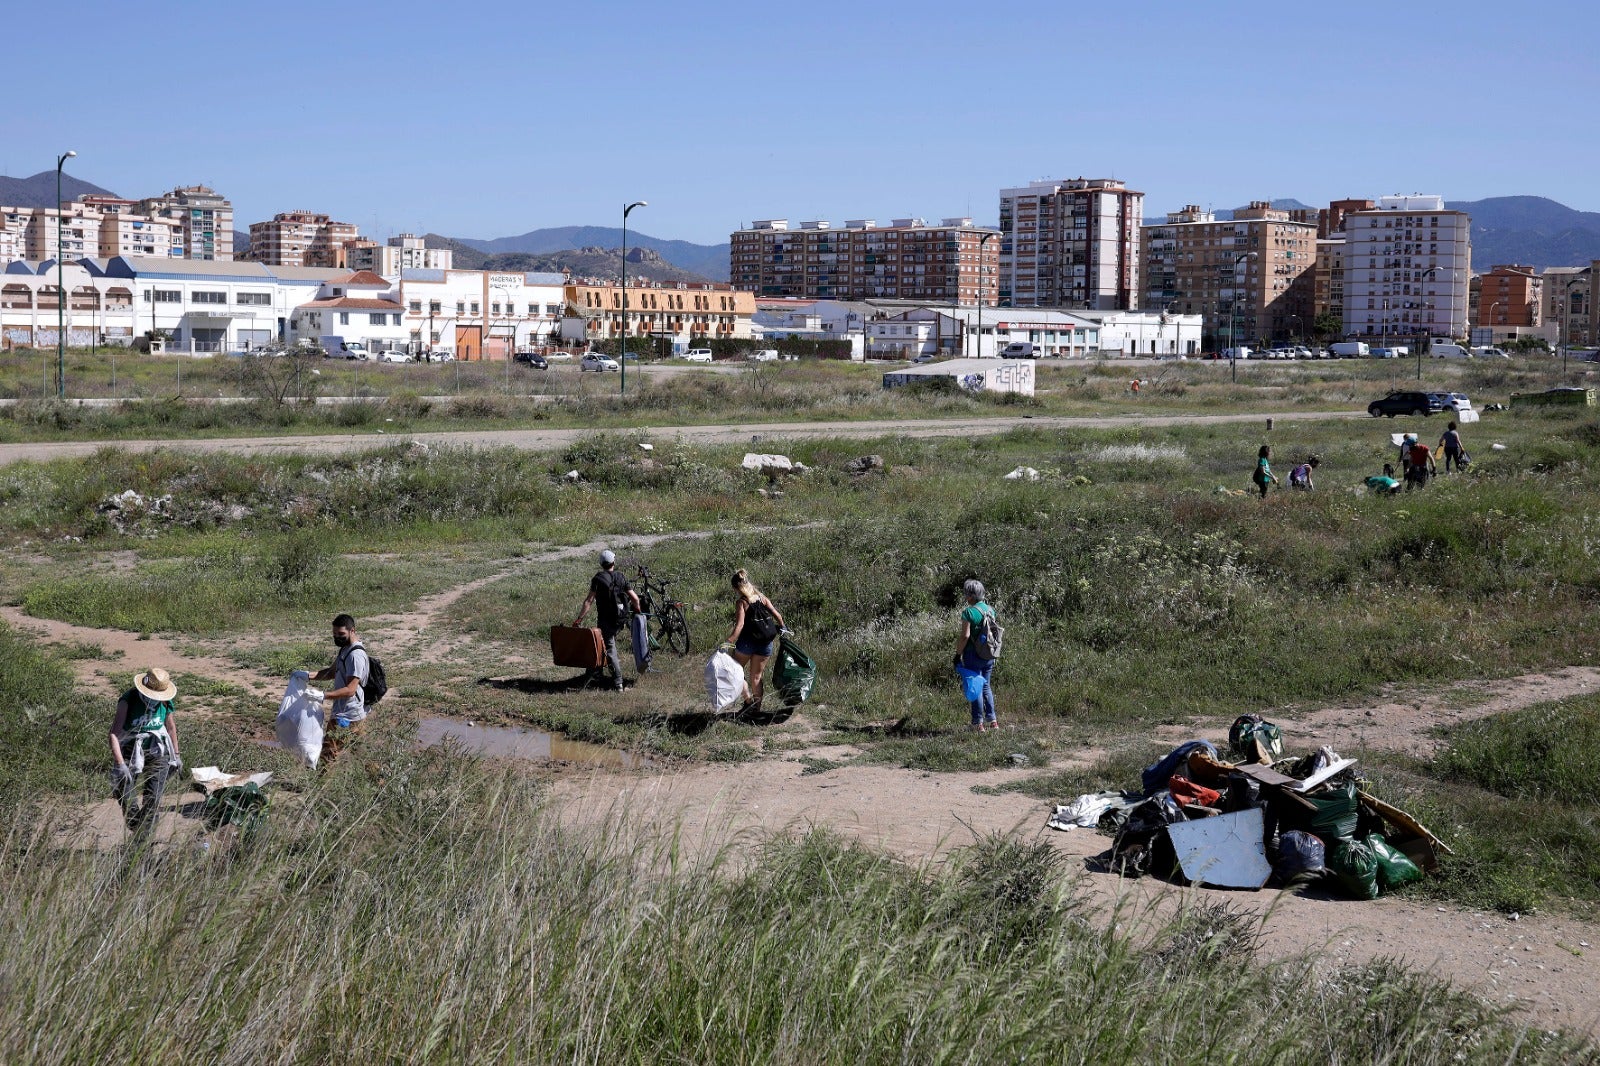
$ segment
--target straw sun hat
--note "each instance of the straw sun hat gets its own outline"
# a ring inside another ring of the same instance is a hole
[[[177,689],[168,672],[164,668],[152,667],[143,673],[135,675],[133,684],[136,690],[148,698],[159,701],[169,701],[177,694]]]

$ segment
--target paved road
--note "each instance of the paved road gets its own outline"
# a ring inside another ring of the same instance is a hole
[[[1095,429],[1134,426],[1199,425],[1266,421],[1267,413],[1215,415],[1133,415],[1090,417],[1058,416],[732,424],[648,427],[638,431],[658,439],[675,439],[702,444],[748,442],[758,436],[768,448],[776,442],[795,438],[906,436],[973,436],[1002,433],[1020,427],[1059,429]],[[429,444],[474,447],[513,447],[528,450],[557,450],[596,430],[577,428],[513,430],[305,435],[297,436],[200,439],[47,442],[0,444],[0,467],[21,461],[88,456],[105,447],[137,453],[165,449],[203,453],[265,454],[295,452],[329,453],[383,447],[401,440],[420,440]],[[1368,419],[1364,411],[1299,411],[1269,415],[1280,422]]]

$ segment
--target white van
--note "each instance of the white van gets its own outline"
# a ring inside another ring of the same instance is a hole
[[[694,348],[686,351],[682,358],[687,361],[709,363],[713,361],[713,354],[711,349],[707,348]]]
[[[759,362],[778,361],[779,357],[778,351],[774,349],[764,349],[755,351],[748,357],[752,361]]]
[[[1221,353],[1220,358],[1224,360],[1249,360],[1254,353],[1254,350],[1246,346],[1239,346],[1237,347],[1224,349]]]
[[[1472,353],[1459,344],[1448,338],[1431,338],[1429,344],[1429,353],[1436,358],[1454,358],[1463,359],[1472,358]]]
[[[1497,347],[1493,346],[1478,346],[1471,349],[1473,356],[1480,358],[1491,358],[1506,359],[1510,358],[1509,354]]]
[[[1364,342],[1354,341],[1332,343],[1327,350],[1334,356],[1341,358],[1365,358],[1370,356],[1371,352],[1369,345]]]
[[[1000,352],[999,357],[1003,359],[1034,359],[1039,357],[1039,352],[1037,346],[1030,342],[1013,341],[1007,344]]]

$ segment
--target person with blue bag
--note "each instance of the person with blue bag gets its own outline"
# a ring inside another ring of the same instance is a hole
[[[993,670],[1000,655],[1004,631],[997,623],[994,609],[985,602],[986,590],[980,581],[973,579],[965,582],[962,589],[967,603],[960,613],[960,630],[953,665],[962,682],[964,695],[970,706],[972,731],[999,730],[992,686]]]

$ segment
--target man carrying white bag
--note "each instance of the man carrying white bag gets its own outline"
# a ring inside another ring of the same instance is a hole
[[[322,750],[326,721],[322,705],[325,698],[323,691],[308,686],[310,674],[305,670],[294,670],[282,699],[276,721],[276,733],[281,747],[299,753],[306,767],[314,769],[318,763]]]

